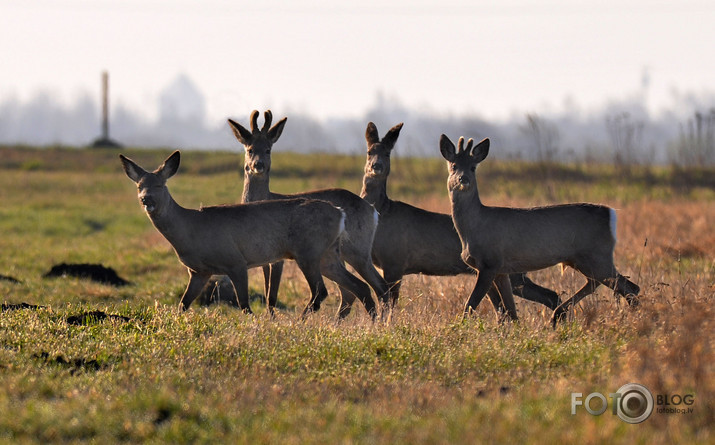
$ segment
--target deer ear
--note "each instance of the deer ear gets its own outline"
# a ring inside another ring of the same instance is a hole
[[[373,122],[369,122],[366,129],[365,138],[368,146],[375,144],[380,142],[377,128]]]
[[[442,156],[449,162],[453,162],[455,158],[455,147],[452,142],[446,135],[442,134],[440,138],[440,142],[439,143]]]
[[[487,156],[489,152],[490,142],[489,138],[485,138],[474,147],[471,152],[471,156],[474,160],[474,161],[478,163],[484,160]]]
[[[147,173],[146,171],[130,159],[121,154],[119,156],[122,162],[124,170],[128,177],[136,183]]]
[[[383,138],[382,141],[383,145],[390,150],[393,148],[399,136],[403,123],[401,123],[392,127]]]
[[[161,166],[154,172],[165,180],[167,180],[175,174],[178,170],[180,162],[180,152],[177,150],[168,157]]]
[[[228,122],[235,136],[242,144],[247,146],[252,144],[252,133],[248,130],[238,123],[229,118]]]
[[[278,140],[282,133],[288,117],[285,117],[278,122],[268,131],[267,136],[270,142],[274,143]]]

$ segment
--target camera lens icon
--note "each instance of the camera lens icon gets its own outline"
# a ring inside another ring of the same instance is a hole
[[[619,388],[617,392],[620,396],[616,402],[616,408],[618,417],[625,422],[635,424],[645,421],[652,413],[654,406],[654,400],[650,391],[643,385],[632,383],[628,383]]]

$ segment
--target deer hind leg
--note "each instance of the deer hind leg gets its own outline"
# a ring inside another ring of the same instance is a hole
[[[508,276],[504,274],[500,274],[495,278],[493,286],[488,290],[488,295],[498,315],[502,318],[502,316],[507,316],[512,320],[516,321],[518,318],[512,291],[511,283]]]
[[[600,281],[606,286],[612,289],[617,293],[625,298],[628,304],[635,307],[639,304],[638,295],[640,292],[640,287],[622,275],[616,273],[616,278],[607,278]]]
[[[555,309],[552,318],[552,326],[555,327],[558,322],[564,320],[570,308],[587,296],[594,292],[600,284],[598,281],[592,278],[587,278],[587,283],[569,299],[564,302]]]
[[[199,294],[210,278],[211,274],[200,273],[189,270],[189,274],[190,278],[186,288],[179,302],[179,309],[184,311],[188,309],[191,304]]]
[[[362,246],[358,247],[354,245],[356,243],[352,243],[345,245],[341,245],[342,257],[346,262],[352,266],[359,276],[363,278],[375,292],[378,300],[383,304],[387,304],[389,297],[389,287],[386,281],[378,272],[372,262],[371,249],[371,244],[365,244],[366,249]]]
[[[497,274],[497,269],[482,268],[479,272],[474,288],[465,306],[464,311],[465,316],[470,315],[475,312],[477,307],[492,286]]]
[[[514,294],[527,300],[536,302],[544,305],[553,311],[561,302],[558,294],[552,290],[541,286],[535,283],[522,273],[509,274],[509,276]]]
[[[356,296],[346,288],[340,285],[338,285],[341,297],[340,306],[338,312],[338,318],[342,320],[348,316],[351,312],[352,306],[356,298]],[[334,281],[331,277],[324,273],[324,277],[325,276]]]
[[[345,318],[349,313],[356,297],[361,301],[370,315],[374,319],[376,315],[376,306],[371,294],[370,289],[367,284],[348,272],[340,256],[340,251],[337,244],[334,249],[330,248],[321,259],[321,272],[324,276],[338,284],[341,295],[341,305],[337,315],[341,319]]]
[[[264,282],[264,295],[266,300],[266,304],[271,317],[275,317],[275,308],[277,304],[277,297],[283,269],[284,262],[282,261],[272,264],[263,266]]]
[[[327,291],[321,274],[320,261],[317,259],[304,259],[300,261],[296,260],[297,263],[304,276],[307,281],[311,291],[311,297],[309,302],[302,312],[301,318],[304,319],[311,313],[319,310],[322,303],[327,296]]]

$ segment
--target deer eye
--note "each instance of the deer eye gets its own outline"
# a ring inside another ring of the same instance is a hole
[[[247,154],[251,155],[253,151],[253,149],[251,148],[247,148],[246,151]]]
[[[476,166],[471,166],[470,168],[471,172],[475,172],[476,168]]]
[[[271,149],[270,148],[266,150],[266,154],[270,154],[271,153]]]

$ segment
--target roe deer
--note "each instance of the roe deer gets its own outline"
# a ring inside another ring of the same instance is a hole
[[[264,112],[264,124],[260,130],[257,124],[259,112],[255,110],[250,115],[251,132],[235,121],[228,119],[235,136],[245,147],[245,176],[242,203],[295,197],[325,200],[344,210],[346,214],[346,235],[340,239],[340,251],[342,259],[353,267],[358,274],[374,289],[379,301],[385,302],[388,296],[388,285],[372,264],[371,251],[378,220],[378,213],[372,206],[352,192],[342,189],[327,189],[287,195],[272,193],[269,187],[271,167],[271,149],[282,133],[287,118],[283,118],[271,128],[272,114],[270,110]],[[369,287],[363,282],[350,284],[340,277],[332,275],[324,275],[338,284],[342,298],[338,314],[341,319],[348,315],[355,297],[364,302],[372,299]],[[275,307],[282,270],[282,262],[264,267],[265,293],[269,308]]]
[[[452,276],[460,274],[475,274],[474,270],[461,260],[460,254],[462,247],[450,215],[427,211],[399,201],[391,200],[387,194],[387,182],[391,166],[390,156],[403,124],[394,125],[381,140],[374,122],[369,122],[366,131],[367,153],[361,197],[374,206],[380,215],[372,252],[373,262],[383,270],[384,277],[390,287],[391,304],[395,304],[398,298],[401,282],[404,275],[421,273],[426,275],[443,276]],[[543,304],[553,310],[559,305],[560,301],[557,293],[537,285],[522,274],[511,274],[510,279],[514,293],[526,299]],[[496,310],[506,311],[498,294],[491,288],[489,295]]]
[[[178,306],[185,311],[197,296],[212,274],[227,275],[233,283],[239,306],[244,312],[251,313],[249,303],[247,269],[285,259],[294,259],[308,282],[311,292],[311,298],[302,315],[318,310],[327,293],[322,277],[326,270],[338,274],[342,268],[343,274],[350,275],[340,261],[338,249],[339,239],[344,234],[345,213],[328,202],[308,199],[277,200],[268,202],[189,209],[180,206],[172,197],[165,182],[177,172],[180,162],[180,153],[176,150],[155,172],[148,172],[131,160],[120,155],[126,175],[137,184],[139,200],[154,226],[172,245],[181,263],[187,267],[190,279]]]
[[[485,206],[480,200],[476,180],[476,167],[488,154],[490,142],[486,138],[474,147],[472,138],[464,149],[464,138],[459,139],[458,148],[443,134],[440,139],[440,152],[448,162],[449,172],[448,187],[453,221],[461,240],[463,261],[479,272],[474,291],[465,305],[465,314],[474,310],[491,286],[492,281],[504,274],[533,271],[560,264],[571,266],[586,276],[587,282],[576,294],[555,309],[552,319],[553,326],[565,316],[569,308],[594,291],[600,284],[604,284],[626,298],[629,304],[636,304],[640,287],[617,272],[613,260],[616,237],[616,216],[614,210],[606,206],[581,203],[523,209]]]

